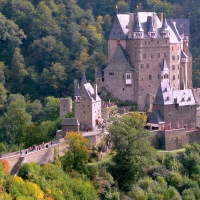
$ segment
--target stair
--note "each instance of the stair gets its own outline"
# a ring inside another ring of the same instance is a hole
[[[16,175],[18,172],[20,165],[23,161],[25,157],[20,157],[17,163],[16,163],[11,171],[11,175]]]

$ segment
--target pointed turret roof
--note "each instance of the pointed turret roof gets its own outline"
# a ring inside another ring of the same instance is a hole
[[[161,30],[165,30],[168,29],[168,25],[166,17],[164,17],[163,23],[161,29]]]
[[[74,96],[80,96],[80,90],[79,83],[77,83],[75,87]]]
[[[139,21],[139,17],[137,13],[135,24],[134,31],[135,32],[142,32],[143,30]]]
[[[156,124],[160,124],[164,123],[164,120],[163,120],[159,111],[160,110],[156,110],[155,112],[154,110],[151,120],[147,123]]]
[[[148,31],[155,32],[155,29],[152,18],[153,17],[149,16],[148,15],[147,22]]]
[[[169,70],[169,68],[168,67],[165,59],[163,59],[162,70],[163,71]]]
[[[82,78],[81,85],[88,83],[87,82],[86,75],[85,77],[85,73],[84,71]]]

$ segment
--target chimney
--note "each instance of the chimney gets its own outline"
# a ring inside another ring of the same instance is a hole
[[[131,39],[133,35],[133,30],[134,26],[133,28],[134,22],[134,13],[129,13],[129,22],[128,27],[129,31],[128,34],[128,38]]]
[[[94,84],[94,99],[96,102],[97,98],[97,84]]]
[[[153,22],[155,29],[155,37],[157,37],[157,15],[154,11],[153,16]]]
[[[163,24],[163,13],[159,13],[159,18],[162,24]]]

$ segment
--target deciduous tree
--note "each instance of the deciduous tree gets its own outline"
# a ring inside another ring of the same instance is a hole
[[[73,132],[68,132],[66,137],[65,137],[68,147],[65,155],[63,158],[63,165],[65,170],[69,172],[70,172],[73,170],[75,170],[79,172],[84,172],[86,169],[85,164],[89,163],[88,162],[88,151],[87,146],[89,141],[82,136],[81,133]]]

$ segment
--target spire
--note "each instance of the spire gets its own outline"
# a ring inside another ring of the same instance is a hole
[[[84,71],[82,78],[81,85],[88,83],[87,82],[86,75],[85,77],[85,73]]]
[[[168,67],[165,59],[163,59],[163,61],[161,73],[161,82],[169,82],[169,68]]]
[[[155,28],[153,24],[153,21],[151,16],[149,16],[147,22],[148,20],[148,25],[149,27],[148,32],[155,32]]]
[[[75,90],[74,95],[76,96],[80,96],[80,90],[79,83],[77,83],[75,87]]]
[[[168,39],[170,36],[170,29],[167,23],[166,16],[163,21],[163,22],[160,32],[163,37],[164,38]]]
[[[148,16],[147,20],[148,34],[149,35],[151,39],[155,39],[156,33],[155,35],[155,30],[156,30],[154,26],[153,21],[151,16]]]
[[[168,28],[168,26],[167,21],[165,16],[163,22],[161,29],[162,30],[164,30]]]
[[[143,39],[144,35],[144,32],[139,21],[139,15],[137,14],[134,28],[133,34],[133,38],[136,39]]]
[[[139,32],[143,31],[141,26],[139,22],[139,16],[137,15],[135,23],[134,32]]]
[[[163,71],[164,71],[168,70],[169,72],[169,68],[168,67],[165,59],[163,59],[162,70]]]
[[[79,103],[81,100],[80,89],[79,84],[76,78],[74,81],[74,101],[75,103]]]

